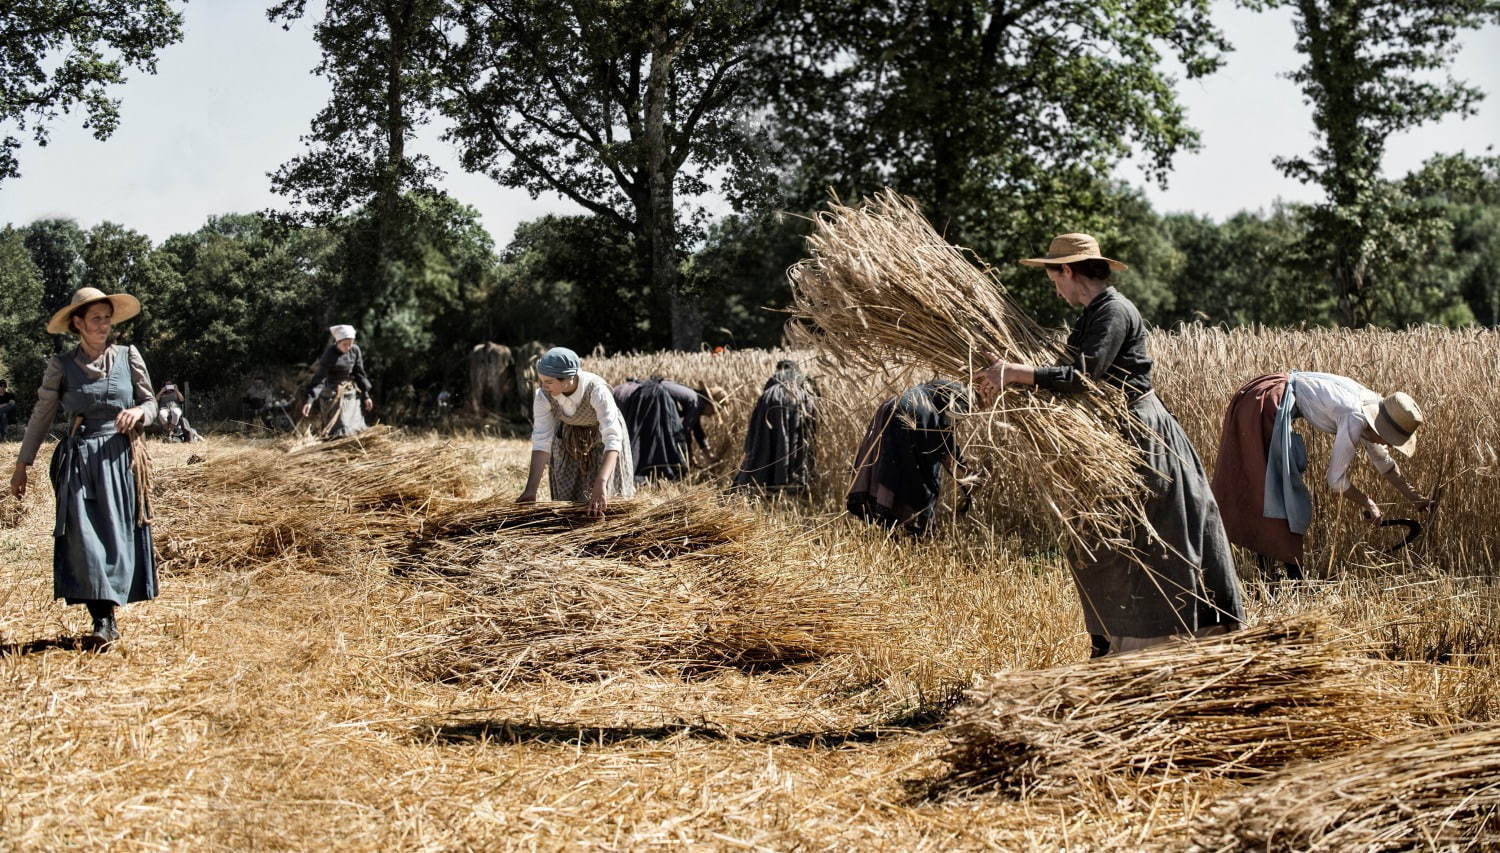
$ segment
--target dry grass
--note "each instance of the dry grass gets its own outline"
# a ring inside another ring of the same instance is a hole
[[[1428,731],[1362,750],[1332,761],[1295,768],[1266,781],[1217,811],[1205,832],[1223,850],[1309,851],[1451,849],[1491,849],[1500,837],[1500,725],[1464,727],[1452,733]]]
[[[162,598],[121,612],[124,641],[105,655],[74,650],[87,615],[50,599],[50,495],[42,482],[0,538],[0,846],[9,849],[644,849],[1180,849],[1214,839],[1202,829],[1241,803],[1295,800],[1271,791],[1297,770],[1241,777],[1217,767],[1163,774],[1106,748],[1094,759],[1120,768],[1022,797],[978,796],[912,801],[907,783],[942,776],[949,742],[941,714],[957,687],[1001,671],[1042,684],[1063,671],[1094,693],[1077,602],[1052,534],[1024,526],[994,483],[972,516],[933,541],[910,543],[836,515],[848,458],[874,405],[905,378],[837,373],[808,361],[825,385],[819,492],[807,503],[704,500],[695,487],[656,486],[600,524],[542,505],[553,533],[508,529],[529,451],[524,440],[393,436],[287,457],[284,447],[219,440],[157,447],[159,540],[199,549],[163,563]],[[1391,702],[1425,708],[1439,725],[1500,719],[1492,519],[1500,510],[1493,470],[1475,467],[1493,436],[1495,336],[1418,333],[1202,333],[1154,339],[1164,393],[1200,446],[1240,373],[1297,359],[1383,385],[1399,374],[1359,358],[1405,359],[1433,419],[1412,468],[1423,487],[1451,443],[1456,480],[1432,538],[1395,560],[1365,549],[1366,530],[1323,506],[1311,545],[1325,579],[1269,597],[1252,582],[1253,619],[1319,618],[1344,628],[1369,661],[1341,658],[1351,672],[1378,669]],[[651,372],[734,389],[725,422],[709,425],[715,443],[738,445],[740,424],[780,353],[744,352],[721,356],[656,354],[590,362],[609,379]],[[1350,782],[1306,791],[1319,816],[1344,808],[1316,798],[1345,790],[1361,798],[1316,832],[1330,834],[1401,785],[1419,791],[1405,761],[1357,764],[1382,752],[1376,743],[1302,771]],[[1316,706],[1275,710],[1291,728],[1328,717]],[[1263,749],[1290,757],[1304,738],[1275,734]],[[1415,841],[1405,847],[1460,847],[1458,840]],[[1436,810],[1448,794],[1422,794]],[[650,539],[629,536],[660,522]]]

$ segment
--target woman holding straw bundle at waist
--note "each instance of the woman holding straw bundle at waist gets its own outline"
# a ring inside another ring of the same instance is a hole
[[[356,434],[368,428],[363,413],[372,410],[373,402],[370,396],[371,385],[364,368],[361,350],[355,342],[356,331],[353,326],[340,324],[329,328],[332,341],[320,356],[301,411],[303,418],[311,416],[315,402],[319,410],[317,435],[323,438],[335,438]]]
[[[1149,526],[1131,532],[1131,549],[1085,558],[1075,551],[1071,566],[1096,656],[1146,647],[1177,635],[1205,635],[1238,628],[1243,620],[1242,594],[1218,509],[1198,455],[1178,423],[1154,393],[1144,327],[1137,308],[1110,284],[1111,270],[1125,270],[1125,264],[1101,256],[1097,241],[1085,234],[1066,234],[1052,240],[1047,257],[1022,260],[1023,265],[1044,268],[1059,297],[1083,310],[1067,339],[1068,360],[1050,367],[997,361],[982,372],[985,390],[994,396],[1006,385],[1030,385],[1066,394],[1085,392],[1089,380],[1124,391],[1132,419],[1122,427],[1125,437],[1143,454],[1141,476],[1151,493],[1144,505]]]
[[[141,428],[156,417],[157,409],[147,368],[135,346],[108,344],[112,325],[139,314],[139,300],[127,294],[108,295],[88,286],[75,292],[69,305],[54,314],[46,329],[53,334],[78,334],[78,347],[49,359],[10,484],[14,495],[23,498],[28,485],[28,471],[59,407],[68,415],[67,435],[54,450],[50,472],[56,496],[53,573],[55,597],[86,606],[92,618],[92,630],[85,640],[99,647],[118,639],[114,608],[157,596],[157,581],[146,497],[147,475]]]
[[[535,363],[539,382],[533,401],[532,451],[528,481],[517,502],[535,502],[544,468],[548,469],[550,498],[554,500],[586,503],[591,514],[603,515],[610,498],[628,498],[634,494],[634,466],[626,428],[609,385],[601,376],[582,370],[581,359],[570,349],[554,346]]]

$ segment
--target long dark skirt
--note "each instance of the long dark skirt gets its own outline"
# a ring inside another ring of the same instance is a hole
[[[756,404],[748,423],[742,464],[733,481],[734,488],[757,486],[764,489],[791,492],[805,492],[813,481],[813,459],[810,440],[813,425],[806,396],[775,382],[769,383]]]
[[[631,444],[636,476],[680,479],[686,472],[689,458],[686,432],[677,403],[660,380],[649,380],[641,383],[626,399],[621,409]]]
[[[1218,626],[1233,631],[1243,620],[1242,594],[1218,508],[1199,457],[1177,421],[1154,394],[1147,394],[1130,405],[1142,428],[1127,430],[1127,437],[1144,452],[1145,480],[1154,493],[1145,506],[1154,533],[1143,528],[1132,534],[1133,545],[1144,557],[1145,569],[1120,552],[1097,552],[1095,561],[1076,555],[1071,564],[1089,633],[1109,637],[1117,645],[1122,638],[1144,639],[1207,632]]]
[[[120,604],[153,599],[157,594],[157,580],[150,526],[137,526],[137,498],[128,437],[110,430],[105,434],[63,440],[54,451],[52,478],[57,500],[57,517],[54,532],[54,596],[72,604],[104,600]]]

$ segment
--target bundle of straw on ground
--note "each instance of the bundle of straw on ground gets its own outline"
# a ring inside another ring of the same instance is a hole
[[[1224,777],[1253,777],[1298,761],[1335,755],[1398,732],[1429,711],[1422,702],[1379,677],[1379,665],[1311,621],[1291,624],[1267,624],[1208,640],[1172,642],[1138,652],[1040,671],[1002,673],[983,680],[970,692],[970,706],[957,716],[948,732],[950,746],[940,757],[951,769],[928,789],[934,795],[1000,791],[1023,794],[1113,775],[1176,777],[1192,772]]]
[[[1255,786],[1204,821],[1199,835],[1215,839],[1208,849],[1283,851],[1366,851],[1494,849],[1500,834],[1500,725],[1491,724],[1452,731],[1428,730],[1327,761],[1310,763],[1279,774]]]
[[[501,534],[509,536],[547,536],[548,546],[558,552],[635,561],[668,560],[692,555],[713,560],[740,557],[756,526],[755,517],[722,504],[712,490],[698,488],[660,502],[642,498],[611,501],[602,519],[591,516],[586,505],[562,502],[518,503],[508,497],[494,497],[478,502],[453,502],[427,516],[409,550],[419,555],[438,544],[463,546],[481,545]]]
[[[943,376],[964,380],[987,362],[985,351],[1008,361],[1049,364],[1061,355],[1057,341],[1040,328],[970,254],[946,242],[921,215],[915,203],[886,189],[856,208],[835,203],[817,215],[807,241],[812,256],[791,268],[794,316],[809,331],[803,336],[834,362],[879,371],[892,364],[920,364]],[[1129,545],[1121,534],[1144,520],[1145,487],[1140,472],[1140,454],[1118,431],[1128,414],[1122,393],[1091,384],[1087,392],[1065,399],[1042,392],[1008,392],[980,418],[969,442],[1000,462],[992,474],[1019,486],[1012,493],[1028,498],[1029,510],[1056,521],[1056,528],[1084,550]]]
[[[676,675],[728,668],[755,671],[773,670],[849,652],[878,642],[883,633],[879,622],[857,604],[820,586],[812,579],[785,573],[774,574],[733,563],[698,561],[636,563],[590,558],[518,559],[513,552],[461,566],[434,567],[422,584],[449,592],[452,601],[442,622],[426,627],[407,655],[423,677],[495,686],[540,679],[603,680],[639,671]]]
[[[419,526],[425,510],[435,501],[449,501],[469,494],[471,474],[466,459],[449,444],[397,444],[382,427],[365,434],[288,452],[269,448],[250,448],[211,453],[202,462],[161,470],[156,535],[166,568],[180,572],[202,566],[232,569],[256,568],[278,563],[324,571],[342,571],[367,566]]]

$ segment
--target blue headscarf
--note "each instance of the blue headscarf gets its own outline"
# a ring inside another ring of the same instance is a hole
[[[540,374],[559,379],[569,379],[577,376],[581,368],[581,361],[578,355],[570,349],[562,347],[554,347],[541,356],[536,365],[536,370]]]

